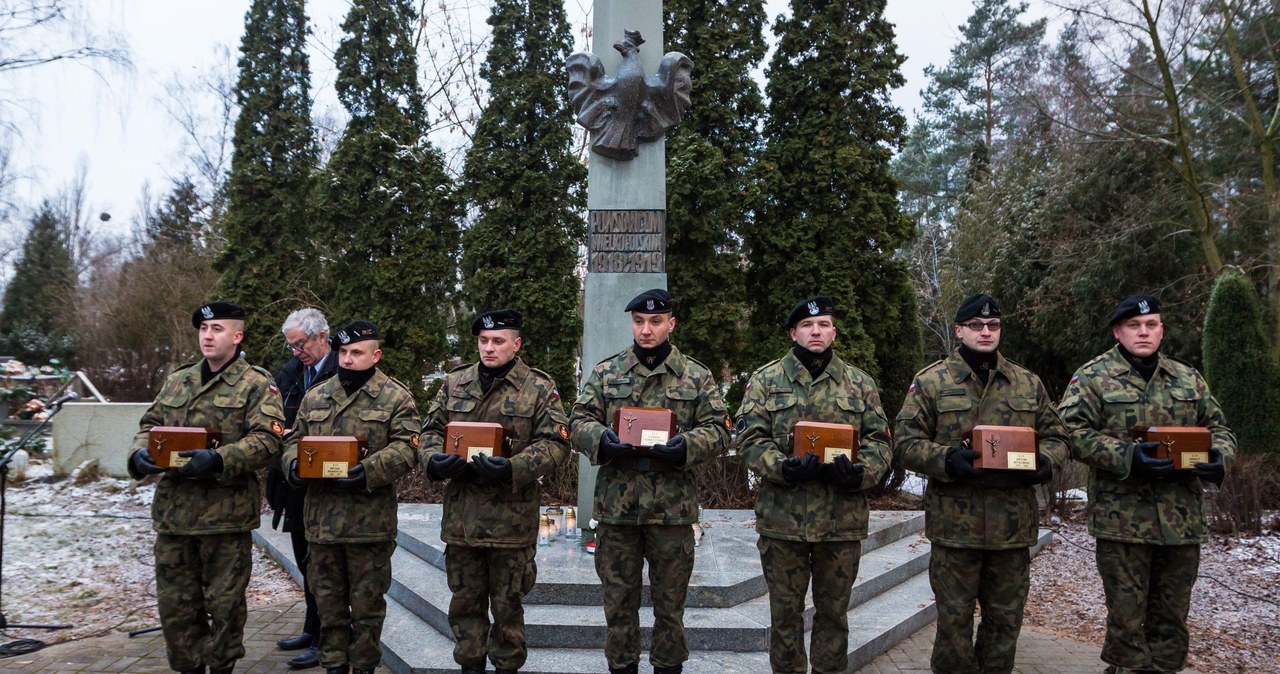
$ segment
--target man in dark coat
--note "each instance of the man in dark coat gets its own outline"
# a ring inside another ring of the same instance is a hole
[[[298,409],[306,391],[333,376],[337,369],[337,359],[332,353],[326,317],[317,309],[309,307],[292,312],[284,321],[281,331],[286,340],[286,348],[293,356],[274,377],[283,402],[286,429],[292,429]],[[302,519],[306,490],[290,489],[277,465],[272,467],[267,472],[269,502],[274,512],[273,527],[277,528],[283,519],[284,530],[290,534],[294,557],[305,578],[308,549]],[[306,609],[302,634],[277,641],[278,648],[286,651],[307,649],[286,663],[293,669],[302,669],[319,666],[318,636],[321,630],[315,597],[305,581],[303,585]]]

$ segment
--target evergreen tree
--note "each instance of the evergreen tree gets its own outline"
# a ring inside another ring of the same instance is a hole
[[[491,47],[480,74],[489,82],[490,100],[478,121],[463,171],[463,192],[477,218],[462,240],[463,287],[467,303],[477,312],[502,307],[513,307],[524,314],[522,357],[533,366],[546,370],[564,390],[576,390],[575,361],[583,324],[577,310],[579,283],[574,271],[586,231],[583,223],[585,167],[572,152],[572,117],[560,65],[569,55],[573,40],[562,2],[558,0],[496,0],[488,22],[493,28]],[[470,317],[459,324],[459,333],[470,336],[463,326],[469,325]]]
[[[282,361],[284,342],[279,330],[285,316],[308,295],[308,280],[314,277],[315,261],[311,249],[311,213],[308,206],[317,160],[317,149],[311,124],[310,75],[306,44],[308,30],[303,0],[254,0],[245,16],[245,32],[240,46],[239,77],[235,92],[240,111],[235,128],[224,228],[226,243],[215,264],[222,276],[216,296],[243,304],[249,310],[244,347],[252,363],[270,367]]]
[[[0,329],[7,352],[20,360],[34,364],[43,364],[50,358],[68,359],[74,355],[74,343],[67,324],[77,283],[73,259],[62,217],[47,200],[32,220],[23,241],[20,259],[16,263],[13,276],[3,294],[3,309],[0,313]]]
[[[1272,358],[1264,326],[1261,304],[1255,289],[1247,277],[1235,270],[1230,270],[1217,277],[1206,314],[1202,341],[1205,376],[1214,395],[1221,405],[1236,436],[1240,450],[1247,453],[1280,452],[1280,425],[1275,422],[1280,416],[1280,368]]]
[[[423,95],[418,83],[416,57],[412,35],[416,18],[409,0],[355,0],[342,26],[345,35],[336,53],[338,98],[352,116],[331,158],[319,191],[324,224],[331,323],[338,326],[355,319],[371,320],[380,326],[384,355],[379,367],[408,384],[424,410],[427,402],[420,381],[428,367],[440,363],[448,353],[446,335],[457,280],[458,226],[462,211],[440,154],[426,139],[427,124]]]
[[[691,110],[667,138],[667,283],[678,302],[680,328],[674,336],[683,351],[703,361],[717,373],[727,370],[732,376],[747,370],[740,356],[747,307],[744,275],[741,262],[741,229],[749,216],[747,171],[759,141],[758,129],[764,110],[762,96],[751,72],[764,57],[767,46],[762,34],[765,17],[763,0],[677,0],[663,3],[667,49],[684,53],[696,62]]]
[[[910,375],[920,358],[920,338],[912,301],[909,314],[902,314],[905,299],[912,296],[908,272],[894,254],[912,235],[911,223],[898,211],[895,182],[888,171],[892,150],[902,143],[905,120],[889,101],[889,91],[903,82],[891,24],[884,19],[884,1],[840,2],[793,0],[791,17],[781,20],[775,29],[780,39],[769,69],[769,109],[763,132],[767,143],[755,170],[761,200],[745,236],[750,265],[748,294],[753,300],[751,327],[754,366],[776,357],[791,345],[780,325],[797,300],[822,292],[833,297],[838,307],[840,336],[836,344],[842,356],[875,376],[888,401],[900,399]]]

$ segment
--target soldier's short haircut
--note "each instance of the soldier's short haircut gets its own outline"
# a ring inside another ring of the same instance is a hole
[[[293,329],[300,329],[306,335],[312,338],[320,336],[321,334],[328,335],[329,331],[329,326],[325,317],[317,308],[307,307],[290,313],[286,318],[281,329],[282,335]]]

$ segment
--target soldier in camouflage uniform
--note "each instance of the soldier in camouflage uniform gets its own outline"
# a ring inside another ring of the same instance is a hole
[[[257,472],[277,457],[284,428],[281,400],[268,371],[248,365],[240,354],[245,312],[239,305],[215,301],[193,311],[192,322],[199,332],[203,361],[180,368],[167,378],[156,398],[141,419],[139,431],[130,449],[129,472],[136,479],[163,473],[152,500],[158,606],[170,668],[186,674],[204,674],[207,666],[214,674],[232,673],[236,660],[244,656],[243,627],[247,616],[245,591],[251,574],[251,530],[260,525],[260,489]],[[158,468],[147,450],[150,429],[155,426],[207,427],[221,432],[218,446],[178,453],[188,461],[179,469]]]
[[[1188,365],[1158,353],[1164,330],[1157,298],[1137,294],[1123,301],[1112,314],[1111,327],[1118,345],[1078,369],[1068,386],[1059,408],[1073,440],[1073,457],[1089,466],[1089,531],[1096,539],[1096,556],[1108,608],[1107,631],[1101,656],[1111,672],[1174,672],[1183,668],[1190,641],[1186,624],[1192,588],[1198,575],[1200,545],[1207,541],[1201,480],[1220,485],[1225,476],[1225,464],[1235,456],[1235,439],[1201,375]],[[1130,431],[1137,426],[1203,426],[1211,431],[1210,463],[1198,463],[1193,471],[1173,471],[1172,460],[1149,457],[1159,443],[1134,443]]]
[[[1034,485],[1046,482],[1070,458],[1066,430],[1038,376],[999,355],[1000,309],[990,296],[974,295],[964,301],[955,318],[955,334],[961,344],[954,353],[917,373],[896,420],[896,454],[904,467],[929,478],[925,494],[926,534],[931,541],[930,580],[937,600],[938,622],[931,664],[934,673],[1012,672],[1029,582],[1030,564],[1029,549],[1038,539],[1038,505]],[[978,453],[961,444],[964,434],[980,424],[1029,427],[1038,431],[1037,471],[999,471],[974,468]],[[974,642],[974,601],[980,606],[982,619]]]
[[[597,527],[596,569],[602,583],[608,633],[605,650],[611,674],[636,674],[640,652],[639,612],[644,564],[647,559],[654,617],[649,658],[656,674],[678,674],[689,655],[683,625],[684,606],[694,562],[693,524],[698,520],[698,496],[690,470],[697,464],[726,452],[731,422],[715,382],[707,367],[681,353],[667,339],[675,326],[674,303],[666,290],[654,289],[640,294],[624,308],[632,314],[633,345],[594,366],[571,412],[571,428],[574,446],[599,468],[593,504]],[[635,446],[621,442],[612,425],[616,411],[625,406],[668,408],[675,412],[678,432],[664,443],[650,447],[650,457],[637,458]]]
[[[887,423],[874,381],[866,373],[842,361],[831,349],[836,337],[833,299],[821,295],[796,305],[785,324],[795,345],[789,353],[757,370],[749,380],[738,418],[737,445],[749,468],[761,478],[755,509],[761,561],[768,587],[771,613],[770,660],[773,672],[802,674],[809,670],[803,641],[805,598],[812,577],[815,610],[811,646],[814,672],[845,672],[847,665],[849,600],[860,560],[861,541],[867,537],[869,508],[865,490],[875,486],[888,470],[891,460]],[[826,465],[812,452],[801,458],[791,456],[790,433],[798,420],[850,424],[858,431],[857,463],[843,456]]]
[[[529,367],[516,355],[522,345],[520,312],[503,308],[476,316],[470,329],[477,339],[480,362],[451,370],[428,411],[421,452],[429,479],[447,481],[440,539],[446,543],[446,573],[452,597],[447,616],[456,641],[454,656],[464,674],[484,672],[486,655],[499,673],[518,671],[527,658],[522,600],[536,581],[535,546],[538,533],[540,480],[568,457],[568,423],[555,383],[547,373]],[[503,425],[507,457],[478,455],[468,464],[464,455],[447,453],[446,425],[451,422],[494,422]]]
[[[397,503],[394,482],[416,466],[420,419],[410,390],[375,367],[381,355],[376,325],[365,321],[354,321],[335,334],[338,346],[338,374],[305,393],[280,464],[292,484],[307,488],[303,518],[309,547],[308,581],[315,596],[321,623],[320,661],[329,674],[371,674],[381,660],[380,635],[386,612],[385,595],[391,584],[391,562],[397,530]],[[367,439],[366,456],[342,478],[300,480],[298,473],[300,439],[317,435],[363,436]]]

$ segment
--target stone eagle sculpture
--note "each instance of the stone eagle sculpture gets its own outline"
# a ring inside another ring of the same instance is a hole
[[[640,62],[639,47],[645,42],[639,32],[627,29],[622,40],[613,44],[613,48],[622,54],[622,63],[615,77],[606,76],[602,61],[595,54],[584,52],[574,54],[567,59],[570,98],[579,124],[592,133],[592,148],[594,152],[618,160],[629,160],[638,155],[637,142],[650,142],[663,137],[666,130],[678,123],[690,106],[692,61],[686,55],[671,51],[663,57],[656,76],[645,76]]]

